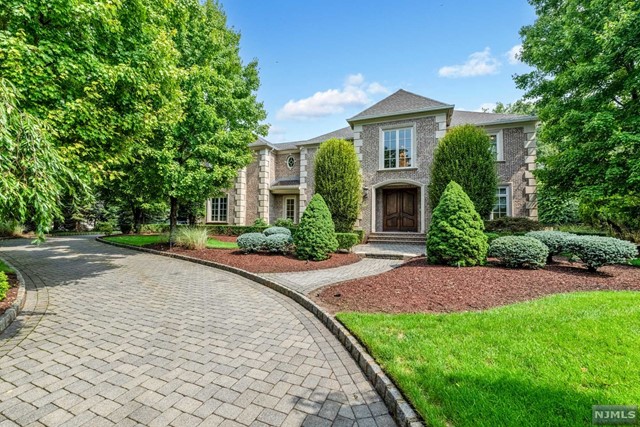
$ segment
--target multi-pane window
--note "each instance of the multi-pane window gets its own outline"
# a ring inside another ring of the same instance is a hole
[[[510,215],[509,202],[509,188],[505,186],[506,187],[498,187],[496,197],[496,203],[491,214],[492,219],[508,216]]]
[[[296,199],[292,197],[290,198],[286,198],[285,201],[285,218],[291,220],[295,222],[296,218],[295,219],[296,209]]]
[[[227,211],[228,201],[227,197],[220,197],[211,199],[211,222],[227,222]]]
[[[405,128],[403,129],[385,130],[383,133],[383,168],[387,169],[392,168],[399,168],[412,167],[412,152],[413,154],[412,128]]]
[[[497,161],[503,161],[504,159],[503,154],[503,150],[502,131],[494,133],[490,133],[489,136],[491,140],[491,147],[490,149],[494,157]]]

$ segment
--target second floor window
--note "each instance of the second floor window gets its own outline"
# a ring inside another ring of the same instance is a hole
[[[502,131],[494,133],[488,133],[491,140],[491,151],[497,161],[504,161],[503,150],[503,144]]]
[[[413,128],[401,128],[403,129],[383,130],[383,169],[402,168],[413,167]]]

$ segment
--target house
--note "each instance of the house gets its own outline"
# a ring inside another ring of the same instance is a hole
[[[513,216],[537,219],[536,182],[532,174],[536,161],[536,116],[528,116],[461,111],[455,110],[453,105],[414,94],[404,90],[400,90],[347,120],[348,126],[308,140],[275,144],[260,138],[250,146],[254,153],[254,161],[239,172],[235,185],[224,197],[212,199],[207,203],[206,222],[239,225],[250,225],[260,217],[273,224],[278,218],[288,218],[297,223],[314,191],[314,158],[320,144],[330,138],[340,138],[352,141],[361,164],[364,192],[364,197],[359,225],[368,234],[384,232],[409,233],[425,233],[432,213],[427,192],[435,146],[448,130],[457,125],[471,124],[485,129],[493,141],[500,182],[497,192],[497,202],[491,217]]]

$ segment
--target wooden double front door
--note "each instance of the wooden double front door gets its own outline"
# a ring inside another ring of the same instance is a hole
[[[411,188],[407,189],[383,189],[383,231],[414,232],[418,232],[418,193],[416,188]]]

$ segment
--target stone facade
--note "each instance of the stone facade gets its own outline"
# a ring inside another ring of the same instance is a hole
[[[428,230],[431,213],[428,197],[428,187],[434,152],[438,142],[453,125],[469,122],[484,129],[491,134],[498,134],[502,149],[502,159],[497,162],[500,184],[510,189],[510,215],[537,219],[536,184],[533,172],[536,166],[536,117],[467,112],[454,112],[452,106],[411,94],[413,103],[424,98],[426,107],[408,111],[402,107],[402,99],[393,98],[407,96],[407,92],[399,91],[368,110],[349,120],[350,127],[302,143],[271,144],[263,139],[252,144],[255,160],[239,173],[234,187],[229,190],[229,224],[250,225],[259,217],[271,223],[284,216],[285,198],[294,197],[296,205],[295,222],[299,220],[313,194],[314,186],[314,158],[320,143],[336,134],[352,141],[361,164],[364,192],[362,211],[358,224],[367,233],[383,231],[383,193],[385,189],[414,189],[417,199],[418,233]],[[400,128],[412,128],[412,166],[407,168],[387,169],[382,168],[382,131]],[[388,99],[400,110],[382,114],[378,117],[364,114],[369,111],[382,112]],[[293,166],[287,164],[288,157],[293,157]]]

